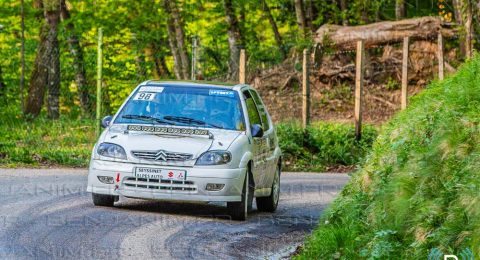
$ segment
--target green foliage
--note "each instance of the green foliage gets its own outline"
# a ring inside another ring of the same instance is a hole
[[[339,84],[338,84],[331,89],[325,89],[321,90],[322,96],[322,98],[321,102],[324,103],[329,103],[327,102],[334,99],[345,100],[353,100],[353,91],[351,88],[350,84],[346,83],[348,82],[344,82]]]
[[[376,129],[372,126],[366,125],[363,130],[361,141],[355,141],[354,125],[335,123],[322,123],[318,122],[310,126],[304,131],[300,125],[295,123],[283,123],[277,125],[277,133],[284,158],[284,163],[287,170],[302,171],[323,171],[326,167],[339,166],[351,166],[361,162],[376,137]]]
[[[425,259],[432,248],[436,248],[445,253],[455,254],[468,247],[479,257],[478,247],[480,240],[479,174],[480,164],[480,86],[480,56],[476,56],[473,60],[464,65],[456,75],[441,82],[433,82],[426,91],[415,97],[408,109],[400,113],[384,128],[374,144],[372,150],[361,170],[352,175],[352,179],[324,216],[320,225],[306,242],[305,249],[298,258],[381,259],[389,258],[404,259]]]
[[[391,91],[396,90],[400,88],[400,86],[399,82],[395,79],[391,77],[390,76],[387,80],[386,86],[385,84],[386,89]]]
[[[41,116],[31,121],[27,121],[23,118],[16,116],[16,109],[4,109],[0,115],[2,119],[2,124],[0,124],[0,165],[10,167],[26,165],[34,166],[47,165],[78,166],[84,167],[88,165],[91,150],[95,141],[94,133],[94,124],[93,120],[76,120],[69,118],[63,117],[56,121],[48,120],[45,116]]]

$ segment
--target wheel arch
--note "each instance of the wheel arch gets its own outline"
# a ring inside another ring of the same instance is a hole
[[[255,180],[253,176],[252,168],[253,166],[253,160],[249,160],[247,164],[247,173],[249,176],[249,185],[253,186],[254,190],[256,186]]]

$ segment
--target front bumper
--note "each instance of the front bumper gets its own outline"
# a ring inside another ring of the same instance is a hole
[[[163,200],[182,201],[199,201],[208,202],[241,201],[241,196],[246,170],[245,168],[227,169],[200,167],[177,167],[150,165],[128,163],[97,160],[92,160],[90,164],[87,191],[93,193],[129,197],[133,198]],[[136,167],[147,167],[174,170],[186,170],[187,176],[185,182],[158,182],[154,183],[140,182],[135,179],[134,171]],[[209,183],[222,184],[226,185],[220,191],[207,191],[205,186]],[[99,181],[98,176],[110,176],[114,178],[114,184],[106,184]],[[120,176],[117,180],[117,174]]]

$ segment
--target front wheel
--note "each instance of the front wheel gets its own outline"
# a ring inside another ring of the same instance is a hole
[[[248,212],[251,207],[251,206],[253,199],[253,191],[254,193],[253,187],[248,183],[250,183],[249,176],[249,172],[247,172],[245,178],[242,191],[241,200],[240,202],[227,202],[227,207],[229,211],[230,215],[233,220],[239,220],[243,221],[247,219]]]
[[[277,167],[272,185],[271,192],[270,196],[266,197],[256,197],[257,209],[260,211],[270,212],[274,212],[276,209],[278,205],[280,190],[280,166],[277,166]]]
[[[114,206],[114,202],[117,200],[116,196],[100,194],[92,193],[92,197],[94,205],[97,206],[113,207]]]

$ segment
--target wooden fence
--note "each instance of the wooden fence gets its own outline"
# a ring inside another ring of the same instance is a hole
[[[357,140],[361,140],[362,128],[362,113],[364,97],[364,93],[363,89],[364,85],[365,57],[365,47],[363,41],[358,41],[356,47],[355,81],[354,102],[355,100],[354,111],[355,134]],[[309,72],[311,55],[308,49],[303,50],[302,75],[302,123],[304,128],[310,124],[311,118],[310,81],[309,83],[310,70]],[[401,86],[401,109],[405,110],[408,104],[408,80],[409,52],[410,38],[406,36],[403,40]],[[444,62],[443,43],[443,38],[441,34],[438,34],[438,45],[437,56],[439,65],[438,68],[438,78],[442,81],[444,78],[444,70],[445,66]],[[246,81],[246,56],[245,51],[243,48],[240,52],[239,73],[239,82],[244,85]]]

